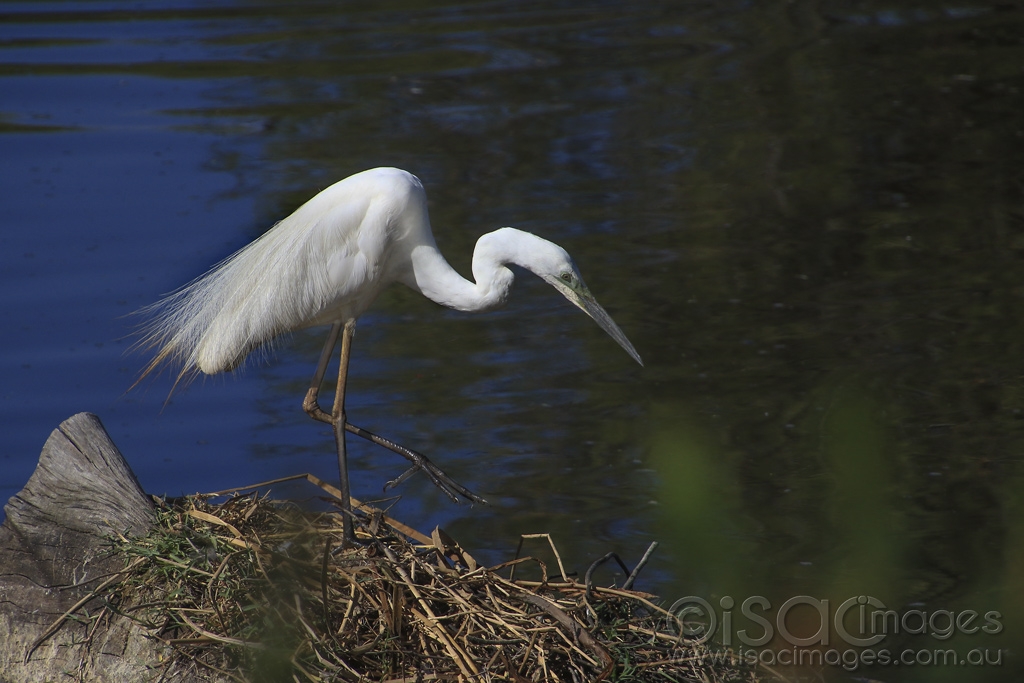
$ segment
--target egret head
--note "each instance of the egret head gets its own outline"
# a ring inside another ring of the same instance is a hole
[[[513,228],[505,227],[484,235],[478,240],[473,262],[473,271],[478,282],[494,282],[500,278],[501,284],[494,289],[501,293],[494,298],[498,304],[503,303],[512,282],[511,272],[501,266],[510,263],[527,269],[551,285],[598,323],[634,360],[643,365],[641,358],[624,334],[589,291],[572,259],[564,249],[556,244],[530,233]]]
[[[641,358],[626,336],[590,292],[568,254],[561,250],[565,258],[554,271],[538,275],[589,316],[619,344],[634,360],[643,365]]]

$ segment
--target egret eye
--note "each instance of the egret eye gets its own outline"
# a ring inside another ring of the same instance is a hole
[[[568,272],[563,272],[560,276],[561,280],[566,283],[571,285],[574,281],[574,277],[573,273],[566,271]]]

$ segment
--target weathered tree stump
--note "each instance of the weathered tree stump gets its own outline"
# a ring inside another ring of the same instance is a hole
[[[674,615],[649,601],[653,596],[624,589],[606,589],[565,578],[558,582],[504,579],[496,571],[520,560],[489,569],[481,567],[438,528],[429,538],[375,512],[360,517],[361,547],[344,548],[344,526],[332,515],[302,516],[255,495],[200,509],[192,498],[181,511],[156,509],[96,416],[82,413],[65,421],[49,436],[30,481],[5,505],[6,519],[0,527],[0,683],[49,683],[60,681],[207,683],[290,680],[299,673],[312,680],[606,680],[621,664],[611,652],[630,651],[630,662],[649,661],[653,672],[696,680],[757,680],[752,669],[721,665],[681,640],[682,626]],[[190,543],[200,567],[163,558],[153,564],[148,553],[168,539],[179,549]],[[169,565],[189,571],[188,578],[164,582]],[[609,618],[593,626],[598,610]],[[210,544],[193,545],[189,534]],[[378,534],[378,525],[397,531]]]
[[[96,416],[82,412],[61,423],[45,443],[36,470],[24,488],[5,505],[6,518],[0,529],[0,650],[0,681],[7,683],[29,683],[70,679],[88,681],[148,681],[163,676],[163,680],[184,681],[210,680],[196,671],[167,671],[160,662],[167,662],[167,647],[147,636],[133,621],[121,618],[86,622],[60,618],[106,580],[124,568],[122,557],[111,556],[110,538],[121,534],[129,537],[147,534],[154,521],[154,506]],[[84,604],[81,611],[95,610],[96,605]]]

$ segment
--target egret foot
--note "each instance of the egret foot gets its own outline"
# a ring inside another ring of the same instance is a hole
[[[303,409],[311,418],[331,425],[334,429],[339,461],[339,470],[343,495],[342,510],[348,512],[348,486],[347,455],[344,436],[345,432],[350,432],[401,455],[414,464],[411,468],[385,485],[385,491],[403,482],[418,470],[424,472],[431,482],[456,503],[461,502],[460,496],[474,503],[486,504],[486,500],[456,482],[422,454],[350,423],[346,419],[344,400],[349,355],[354,329],[354,320],[344,324],[335,322],[330,331],[315,373],[303,402]],[[340,335],[342,339],[338,381],[336,387],[335,400],[330,415],[320,407],[318,400],[320,387],[330,358]]]
[[[474,503],[487,504],[486,500],[471,491],[451,478],[424,455],[350,423],[345,423],[345,430],[401,455],[414,464],[408,470],[398,477],[386,483],[383,489],[386,491],[403,482],[418,471],[422,471],[429,478],[431,482],[451,499],[454,503],[461,503],[460,496]]]

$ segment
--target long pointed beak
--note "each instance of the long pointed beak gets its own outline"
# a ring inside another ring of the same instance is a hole
[[[638,363],[643,367],[643,362],[636,350],[618,326],[584,286],[582,294],[568,287],[561,286],[557,287],[571,302],[582,310],[596,322],[606,332]]]

